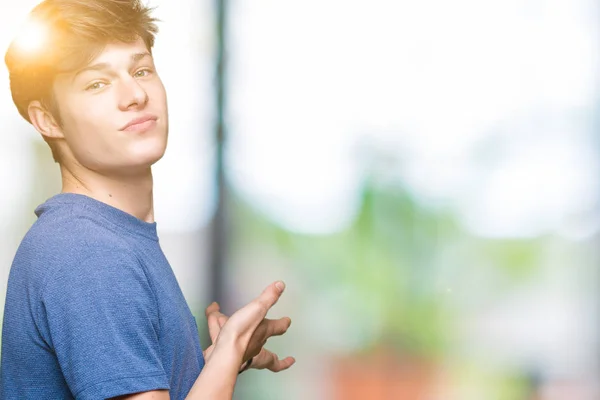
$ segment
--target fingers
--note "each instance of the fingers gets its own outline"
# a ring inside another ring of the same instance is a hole
[[[209,335],[213,344],[215,342],[220,332],[221,328],[228,318],[220,312],[220,308],[218,303],[214,302],[206,308],[205,312],[207,320]]]
[[[249,341],[244,355],[244,359],[248,359],[257,355],[264,350],[264,347],[270,337],[283,335],[289,328],[291,321],[288,317],[275,320],[263,319],[254,331]]]
[[[267,369],[273,372],[279,372],[287,369],[294,365],[296,360],[292,357],[287,357],[281,361],[276,354],[270,351],[265,348],[263,348],[261,352],[256,357],[255,356],[250,368],[257,369]]]
[[[255,301],[260,307],[260,310],[264,317],[268,311],[279,299],[285,288],[285,284],[281,281],[277,281],[267,287]]]
[[[291,324],[291,319],[288,317],[284,317],[279,319],[274,320],[265,318],[261,323],[257,329],[257,333],[258,332],[264,333],[265,337],[266,338],[283,335],[289,328]]]
[[[208,319],[209,314],[210,314],[216,311],[220,311],[220,307],[217,302],[213,302],[206,308],[205,313],[205,315]]]
[[[212,316],[207,319],[209,334],[212,343],[216,343],[215,342],[220,332],[221,327],[220,326],[218,320],[215,316]]]
[[[289,368],[295,363],[295,359],[292,357],[287,357],[283,360],[278,360],[278,359],[273,363],[272,367],[268,368],[270,371],[275,372],[279,372],[285,370]],[[277,356],[274,357],[277,358]]]
[[[287,369],[291,367],[295,363],[295,359],[292,357],[287,357],[281,361],[275,353],[269,352],[270,360],[268,360],[266,367],[269,370],[273,372],[279,372]]]
[[[291,319],[289,317],[286,317],[275,320],[265,318],[259,323],[255,330],[253,334],[253,338],[259,338],[258,340],[266,340],[272,336],[279,336],[285,333],[289,327],[291,323]]]

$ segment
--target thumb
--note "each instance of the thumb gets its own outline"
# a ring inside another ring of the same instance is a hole
[[[255,301],[260,305],[261,309],[264,313],[263,318],[271,307],[278,301],[285,288],[285,283],[281,281],[277,281],[268,286],[256,299]]]

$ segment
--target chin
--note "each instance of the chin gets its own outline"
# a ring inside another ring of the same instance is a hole
[[[164,150],[158,150],[156,151],[142,154],[132,157],[132,159],[134,162],[132,166],[146,167],[150,167],[159,161],[164,155]]]
[[[139,145],[132,149],[130,153],[133,163],[140,166],[144,165],[146,166],[150,166],[157,162],[164,156],[166,149],[166,140],[153,140]]]

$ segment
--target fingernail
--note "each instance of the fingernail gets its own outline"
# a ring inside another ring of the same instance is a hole
[[[278,281],[275,285],[277,289],[281,292],[285,289],[285,285],[282,281]]]

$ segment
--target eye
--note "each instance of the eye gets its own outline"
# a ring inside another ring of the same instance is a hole
[[[152,70],[151,70],[147,68],[139,70],[138,71],[134,73],[134,77],[138,78],[145,77],[151,74],[152,72]]]
[[[100,89],[107,85],[103,82],[95,82],[85,88],[86,91],[91,91]]]

